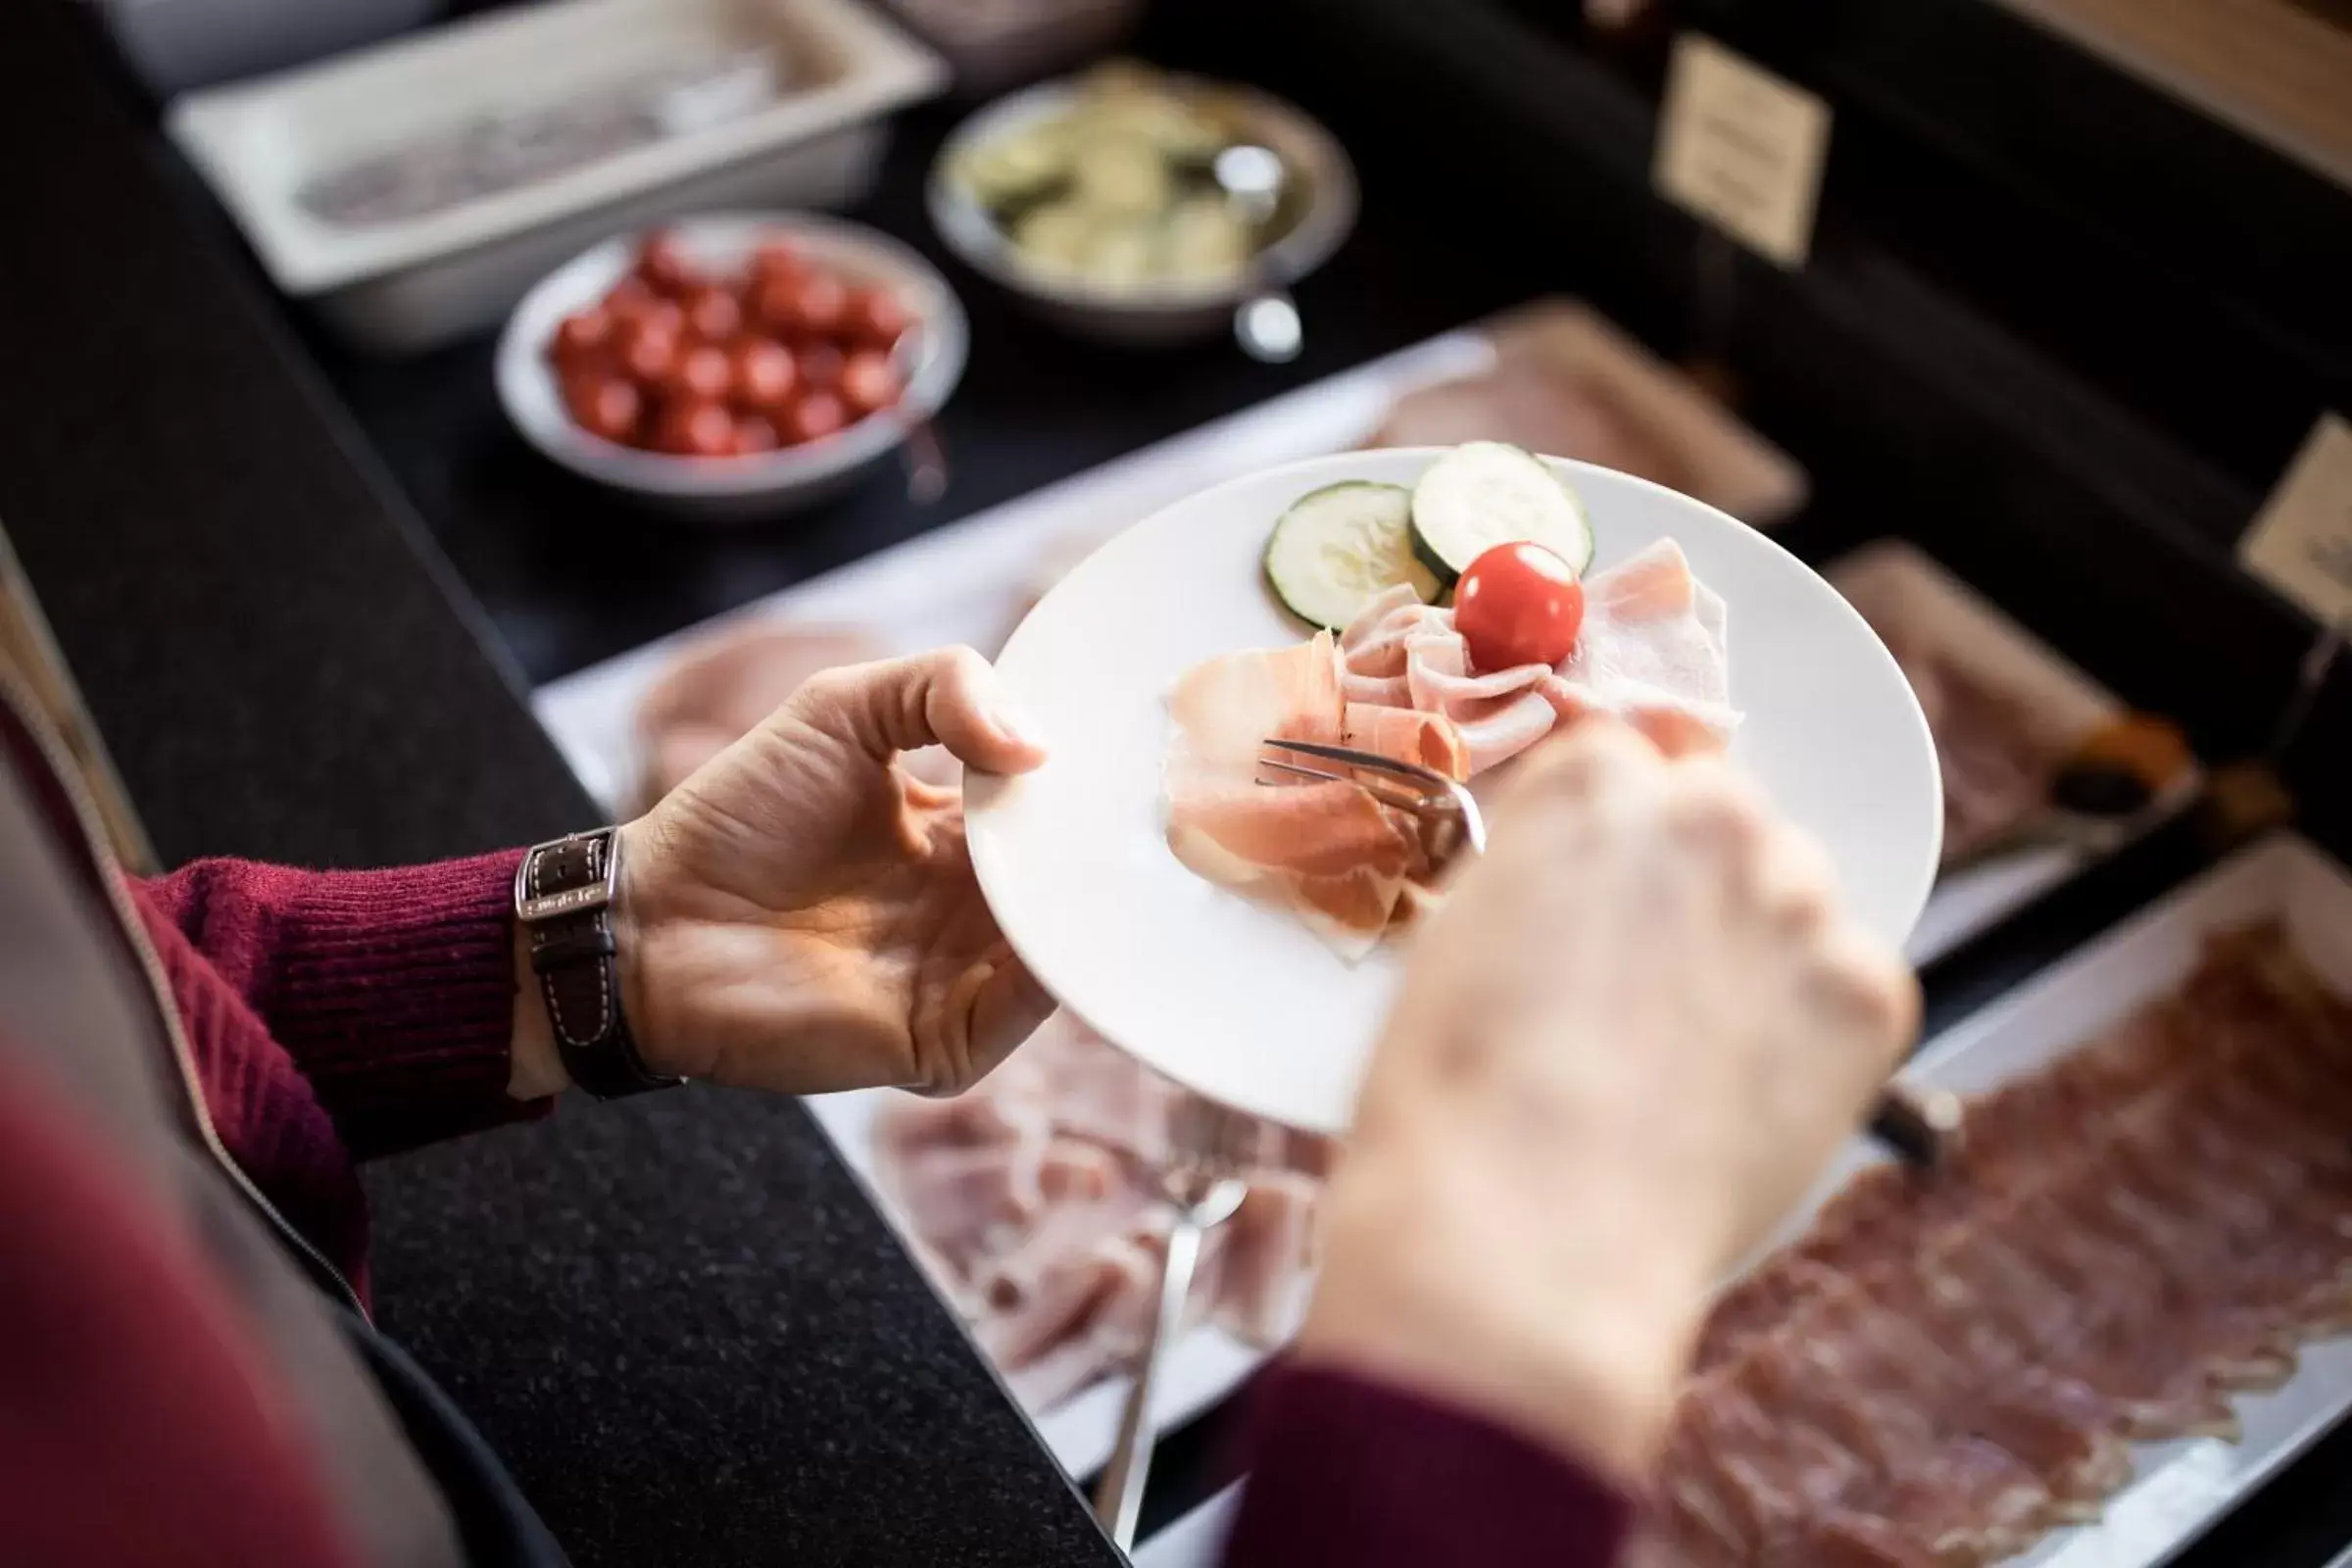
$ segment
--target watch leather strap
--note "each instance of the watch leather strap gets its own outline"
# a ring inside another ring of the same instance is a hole
[[[558,1052],[572,1081],[594,1097],[609,1099],[675,1085],[682,1080],[651,1072],[638,1054],[623,1011],[610,904],[617,882],[617,834],[610,827],[542,844],[527,852],[516,875],[515,915],[529,927],[531,958]]]

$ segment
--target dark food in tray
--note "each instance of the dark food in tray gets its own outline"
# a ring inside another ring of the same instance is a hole
[[[1721,1299],[1706,1328],[1662,1467],[1656,1526],[1634,1560],[1647,1568],[1763,1563],[1937,1565],[1989,1563],[2028,1547],[2049,1528],[2089,1518],[2131,1470],[2127,1443],[2191,1435],[2235,1436],[2232,1393],[2277,1387],[2294,1372],[2299,1345],[2352,1328],[2352,1005],[2331,996],[2270,923],[2217,936],[2187,981],[2056,1062],[1978,1100],[1941,1174],[1877,1166],[1850,1183],[1798,1241],[1771,1257]]]

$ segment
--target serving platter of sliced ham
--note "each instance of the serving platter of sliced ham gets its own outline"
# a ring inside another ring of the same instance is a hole
[[[1585,579],[1588,627],[1558,665],[1473,668],[1445,608],[1402,596],[1370,604],[1335,636],[1299,623],[1266,583],[1268,530],[1301,498],[1342,483],[1410,487],[1446,453],[1407,449],[1311,459],[1212,487],[1118,534],[1044,597],[1001,654],[1003,682],[1050,750],[1046,766],[1017,780],[966,780],[973,859],[1000,924],[1047,988],[1102,1036],[1181,1085],[1254,1114],[1318,1133],[1345,1129],[1361,1068],[1396,977],[1396,944],[1379,941],[1419,868],[1374,816],[1335,792],[1257,790],[1248,764],[1267,734],[1394,735],[1402,746],[1464,747],[1463,771],[1498,779],[1513,753],[1594,710],[1626,718],[1671,747],[1722,747],[1827,848],[1858,918],[1895,944],[1909,933],[1935,876],[1943,815],[1935,754],[1921,710],[1893,659],[1857,613],[1802,563],[1742,522],[1657,484],[1585,465],[1549,459],[1598,541]],[[1376,708],[1445,719],[1441,729],[1374,713]]]
[[[1673,1426],[1646,1538],[1628,1559],[1646,1568],[1783,1561],[2027,1568],[2157,1568],[2352,1409],[2352,877],[2303,840],[2281,835],[2251,848],[1929,1043],[1902,1076],[1964,1096],[1968,1119],[1941,1171],[1920,1176],[1856,1140],[1824,1177],[1802,1216],[1715,1302]]]

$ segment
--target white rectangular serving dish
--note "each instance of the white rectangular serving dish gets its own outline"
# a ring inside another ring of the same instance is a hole
[[[280,290],[309,302],[357,345],[384,353],[426,348],[492,324],[548,270],[597,240],[690,210],[844,205],[870,189],[886,140],[886,116],[945,87],[945,64],[892,24],[852,0],[550,0],[484,15],[316,66],[183,97],[171,106],[167,127],[235,219]],[[333,223],[304,209],[297,196],[318,175],[491,116],[564,100],[670,64],[697,65],[747,41],[772,48],[785,88],[763,108],[424,216],[362,226]]]
[[[1883,539],[1860,547],[1822,567],[1824,576],[1860,607],[1898,608],[1903,614],[1934,621],[1936,642],[1959,650],[1977,678],[2018,698],[2046,723],[2053,746],[2061,747],[2126,711],[2121,701],[1924,553],[1904,540]],[[2082,869],[2090,858],[2080,851],[2061,847],[2027,850],[1940,877],[1905,950],[1914,964],[1929,963]]]
[[[2032,981],[1938,1036],[1903,1071],[1904,1080],[1975,1094],[2054,1060],[2187,977],[2206,933],[2275,915],[2313,969],[2341,995],[2352,995],[2352,874],[2298,836],[2280,835],[2255,845],[2087,945]],[[2158,1568],[2346,1415],[2352,1413],[2352,1337],[2306,1347],[2296,1375],[2277,1391],[2236,1399],[2244,1436],[2237,1444],[2200,1437],[2135,1446],[2133,1478],[2111,1497],[2097,1522],[2054,1532],[2006,1568]],[[1828,1188],[1876,1156],[1858,1147],[1847,1152]]]

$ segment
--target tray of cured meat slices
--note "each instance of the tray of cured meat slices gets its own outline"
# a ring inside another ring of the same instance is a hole
[[[2036,1568],[2155,1568],[2352,1408],[2352,877],[2303,841],[2281,836],[2244,853],[1930,1044],[1904,1074],[1965,1095],[1968,1122],[1944,1170],[1919,1176],[1852,1149],[1823,1182],[1825,1200],[1723,1295],[1707,1324],[1666,1452],[1658,1512],[1638,1563],[2030,1564]]]
[[[2191,802],[2200,770],[2175,733],[2160,721],[2128,712],[2123,703],[1920,550],[1902,541],[1882,539],[1831,563],[1823,572],[1879,633],[1912,684],[1936,740],[1945,810],[1942,869],[1906,951],[1915,962],[1930,962]],[[2075,822],[2057,804],[2062,774],[2099,757],[2126,772],[2129,808],[2101,820]]]

